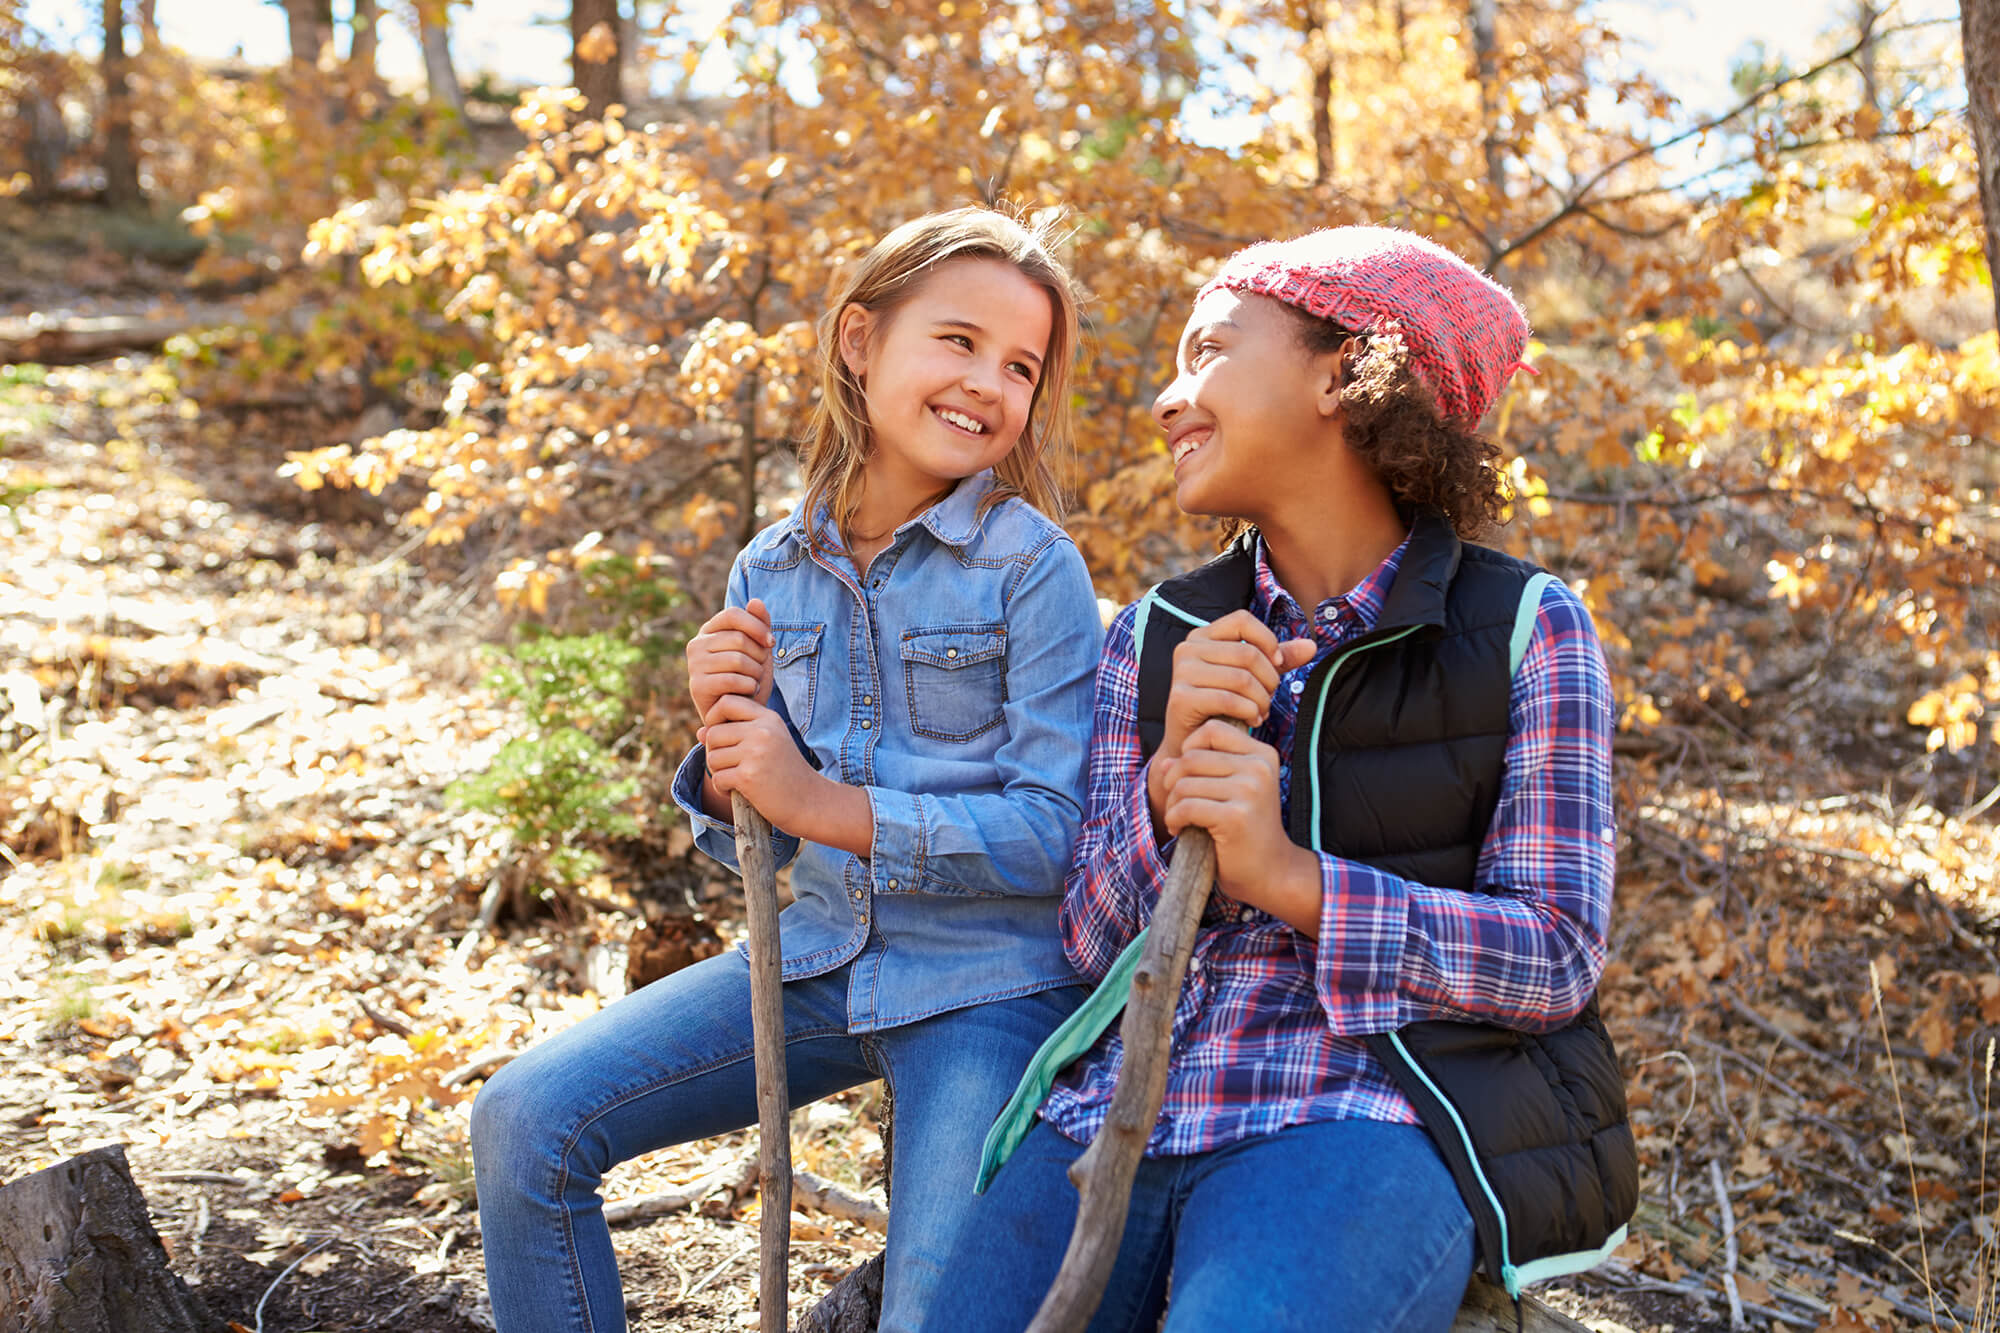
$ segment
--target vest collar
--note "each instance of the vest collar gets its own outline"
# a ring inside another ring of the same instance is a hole
[[[1461,561],[1464,546],[1443,514],[1429,509],[1416,512],[1406,548],[1373,632],[1382,633],[1417,626],[1444,626],[1447,592]],[[1254,529],[1247,532],[1223,554],[1194,570],[1160,584],[1155,594],[1179,610],[1202,621],[1212,621],[1251,604],[1254,587],[1257,534]]]
[[[1446,596],[1462,559],[1463,545],[1448,521],[1437,510],[1419,510],[1414,518],[1408,544],[1376,625],[1377,633],[1414,626],[1443,626],[1446,618]]]

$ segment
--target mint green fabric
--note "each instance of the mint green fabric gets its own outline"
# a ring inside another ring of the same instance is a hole
[[[1090,1048],[1125,1008],[1131,985],[1150,927],[1139,932],[1120,954],[1091,996],[1046,1039],[1027,1067],[1021,1081],[989,1131],[984,1146],[974,1192],[981,1193],[1034,1124],[1036,1112],[1049,1092],[1057,1073]]]

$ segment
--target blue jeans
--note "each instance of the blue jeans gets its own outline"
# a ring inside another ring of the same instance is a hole
[[[1196,1155],[1142,1159],[1119,1253],[1089,1333],[1152,1333],[1166,1308],[1165,1333],[1201,1333],[1237,1329],[1271,1333],[1419,1333],[1448,1330],[1460,1303],[1473,1265],[1473,1224],[1444,1162],[1422,1128],[1365,1121],[1336,1121],[1296,1126]],[[1065,1174],[1084,1147],[1039,1122],[1003,1167],[967,1220],[951,1259],[952,1290],[927,1313],[925,1333],[1022,1333],[1059,1269],[1074,1223],[1078,1195]]]
[[[530,1050],[489,1079],[473,1106],[472,1140],[488,1286],[498,1333],[609,1333],[626,1328],[622,1293],[597,1187],[610,1166],[654,1149],[741,1128],[757,1120],[747,963],[733,950],[663,978]],[[888,1079],[895,1101],[895,1138],[882,1333],[914,1329],[943,1274],[949,1243],[970,1203],[982,1138],[1038,1045],[1082,999],[1081,987],[1061,988],[955,1010],[900,1027],[858,1036],[847,1033],[848,967],[784,984],[788,1082],[794,1107],[878,1078]]]

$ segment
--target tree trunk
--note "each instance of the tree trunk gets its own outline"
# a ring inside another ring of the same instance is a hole
[[[1864,103],[1881,116],[1883,110],[1880,93],[1877,58],[1878,45],[1873,36],[1874,26],[1882,15],[1876,0],[1858,0],[1856,22],[1859,37],[1864,40],[1857,57],[1857,67],[1862,78]]]
[[[283,0],[287,18],[292,66],[317,69],[322,53],[331,41],[333,32],[331,0]]]
[[[1332,177],[1335,169],[1331,98],[1333,85],[1331,40],[1327,28],[1327,14],[1324,0],[1308,0],[1302,18],[1302,33],[1305,45],[1305,57],[1311,76],[1310,109],[1315,158],[1314,185],[1325,185]]]
[[[1495,208],[1504,194],[1504,162],[1498,135],[1498,121],[1500,102],[1497,65],[1497,0],[1471,0],[1471,16],[1476,78],[1478,85],[1486,176]]]
[[[591,118],[602,118],[607,107],[622,100],[621,73],[623,50],[622,26],[618,0],[572,0],[571,27],[573,46],[573,82],[589,103],[585,115]]]
[[[136,15],[140,28],[142,50],[149,52],[157,50],[159,45],[159,37],[156,13],[158,0],[137,0]]]
[[[53,198],[59,191],[64,162],[69,148],[68,132],[57,104],[40,89],[32,86],[26,90],[22,114],[26,120],[27,162],[30,179],[30,198],[36,200]]]
[[[1969,114],[1979,174],[1979,193],[1985,229],[1985,251],[1993,284],[1996,326],[2000,326],[2000,0],[1961,0],[1961,19]]]
[[[104,40],[102,59],[105,106],[105,136],[103,161],[106,203],[115,208],[132,208],[142,201],[132,132],[130,88],[124,32],[125,20],[123,0],[102,0]]]
[[[163,1244],[148,1217],[145,1200],[131,1178],[122,1145],[110,1145],[0,1187],[0,1306],[25,1318],[17,1327],[28,1333],[120,1333],[142,1329],[150,1333],[218,1333],[222,1326],[171,1270]]]
[[[449,47],[449,17],[447,0],[417,0],[416,8],[418,20],[420,45],[423,52],[431,104],[447,106],[463,118],[465,114],[465,102],[451,59]]]
[[[380,16],[380,0],[354,0],[351,22],[351,40],[347,62],[352,77],[356,86],[377,87],[380,82],[377,68],[378,28]]]

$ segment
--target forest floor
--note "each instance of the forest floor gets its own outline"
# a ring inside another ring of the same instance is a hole
[[[0,366],[0,958],[0,1182],[108,1142],[123,1142],[176,1268],[219,1316],[270,1333],[374,1329],[459,1333],[489,1327],[465,1133],[469,1101],[496,1058],[594,1011],[622,988],[621,952],[658,902],[702,913],[728,938],[742,929],[732,888],[678,840],[641,864],[617,863],[573,916],[513,916],[482,932],[475,915],[505,851],[490,819],[452,807],[443,789],[490,758],[514,718],[482,685],[474,649],[504,631],[482,575],[440,576],[348,496],[304,493],[276,474],[291,439],[283,419],[218,438],[150,357],[71,368]],[[1603,1330],[1700,1330],[1743,1326],[1824,1330],[1993,1327],[1994,1217],[1985,1151],[1993,1038],[2000,1035],[1995,821],[1974,799],[1944,801],[1921,742],[1890,701],[1825,689],[1760,721],[1661,730],[1622,742],[1620,883],[1603,1007],[1626,1064],[1644,1165],[1643,1204],[1615,1261],[1548,1297]],[[754,1326],[757,1195],[738,1186],[752,1137],[734,1134],[649,1155],[612,1173],[607,1198],[632,1198],[707,1177],[719,1182],[700,1202],[614,1231],[635,1329],[711,1333]],[[797,1161],[856,1194],[881,1195],[875,1094],[860,1091],[795,1117]],[[866,1226],[803,1209],[793,1216],[795,1313],[881,1244]]]

